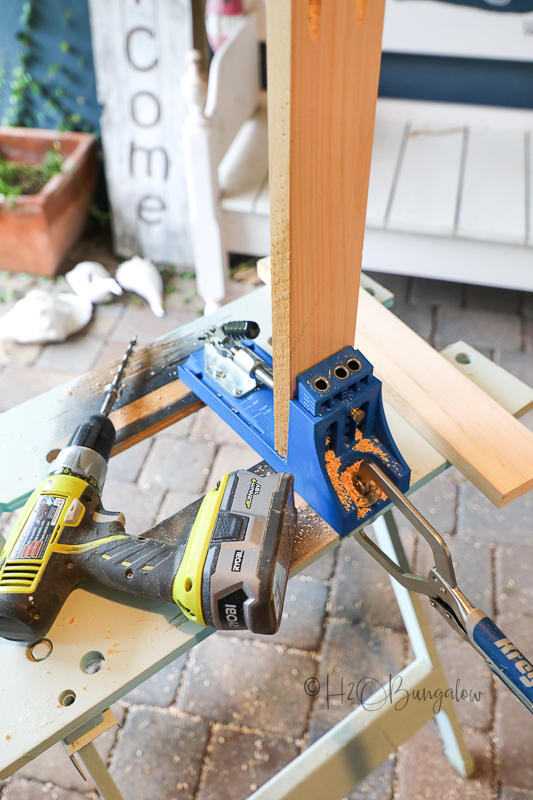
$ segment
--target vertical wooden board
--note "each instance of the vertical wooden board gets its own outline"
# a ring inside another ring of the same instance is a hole
[[[188,204],[181,133],[187,110],[179,79],[186,69],[185,55],[192,45],[192,18],[190,4],[184,0],[90,0],[92,38],[98,97],[103,107],[101,125],[108,189],[110,198],[115,248],[122,256],[145,255],[155,260],[179,264],[192,263]]]
[[[276,419],[276,445],[281,454],[285,454],[288,434],[288,408],[290,399],[291,375],[291,359],[283,350],[289,345],[290,332],[290,196],[291,84],[291,0],[268,0],[266,11],[268,45],[267,54],[268,109],[269,179],[272,276],[272,324],[275,409],[281,409],[282,419]]]
[[[517,243],[526,243],[526,180],[525,133],[518,131],[489,130],[474,127],[469,130],[463,187],[457,231],[459,236]]]
[[[280,453],[286,452],[289,402],[295,388],[297,375],[353,341],[354,335],[381,48],[384,2],[377,0],[365,6],[352,0],[269,0],[267,7],[268,50],[271,232],[276,444]]]
[[[383,228],[385,224],[385,219],[401,153],[402,143],[407,133],[407,122],[389,118],[380,113],[378,101],[374,134],[369,186],[366,219],[366,224],[378,228]]]
[[[440,125],[418,124],[412,126],[408,135],[388,220],[388,227],[397,230],[405,230],[444,235],[453,235],[460,177],[464,132],[463,128],[450,128]]]

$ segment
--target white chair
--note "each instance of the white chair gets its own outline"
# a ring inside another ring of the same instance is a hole
[[[259,73],[258,11],[254,11],[245,16],[232,35],[215,54],[211,63],[208,86],[199,69],[200,54],[192,50],[188,55],[189,67],[182,81],[183,90],[190,109],[183,131],[187,180],[190,204],[193,248],[199,293],[206,302],[205,314],[217,308],[224,298],[227,267],[227,254],[232,251],[261,256],[269,253],[268,162],[267,141],[266,94],[260,90]],[[256,202],[257,184],[262,188],[262,205]]]
[[[533,127],[533,111],[379,98],[377,108],[363,259],[363,269],[530,290],[533,290],[533,220],[531,131]],[[218,306],[224,297],[228,252],[261,256],[269,253],[269,215],[266,93],[260,91],[258,79],[258,29],[264,7],[248,15],[212,59],[208,85],[198,70],[199,54],[189,54],[189,69],[182,83],[191,109],[183,131],[193,232],[193,244],[199,292],[206,302],[206,314]]]

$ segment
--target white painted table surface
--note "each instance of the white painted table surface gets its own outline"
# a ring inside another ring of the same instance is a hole
[[[0,777],[6,777],[103,710],[212,632],[185,619],[173,605],[135,598],[88,583],[70,596],[49,635],[54,647],[49,658],[39,664],[28,660],[25,646],[0,640]],[[508,410],[515,414],[533,404],[533,391],[463,343],[447,348],[446,357],[491,392],[493,387],[503,394]],[[413,471],[412,491],[449,466],[444,458],[394,410],[387,405],[386,413],[394,437]],[[209,319],[253,318],[262,326],[261,343],[267,350],[271,316],[269,287],[265,287],[222,308]],[[339,543],[339,538],[330,528],[319,541],[301,541],[293,558],[293,573]],[[92,675],[83,673],[79,663],[90,650],[104,654],[105,663],[98,673]],[[71,706],[62,706],[58,698],[66,689],[75,692],[76,700]],[[466,365],[458,365],[454,357],[458,352],[470,354],[471,362]],[[203,326],[205,319],[183,327],[184,334]]]

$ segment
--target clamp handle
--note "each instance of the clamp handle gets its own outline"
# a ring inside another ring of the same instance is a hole
[[[469,638],[484,657],[488,666],[507,686],[524,705],[533,713],[533,665],[505,635],[492,619],[479,609],[474,609],[468,614],[466,625]]]

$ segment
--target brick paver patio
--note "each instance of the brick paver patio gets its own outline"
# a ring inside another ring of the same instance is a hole
[[[332,686],[370,676],[382,681],[410,660],[407,638],[386,575],[351,539],[289,583],[282,628],[275,637],[215,634],[127,696],[113,708],[123,725],[102,736],[97,744],[126,800],[239,800],[251,793],[354,707],[351,702],[330,702],[329,710],[322,694],[313,699],[303,691],[306,678],[315,676]],[[428,608],[428,614],[451,685],[459,678],[462,686],[479,694],[479,700],[458,702],[457,709],[478,767],[474,778],[463,781],[447,763],[434,723],[423,729],[349,795],[350,800],[494,799],[533,800],[533,718],[508,691],[500,689],[478,656]],[[467,596],[501,621],[501,626],[527,653],[533,653],[533,502],[528,495],[501,510],[496,510],[453,468],[416,493],[413,500],[450,542],[460,584]],[[127,509],[128,529],[136,533],[171,514],[211,488],[225,470],[251,466],[259,457],[209,410],[205,409],[112,460],[103,497],[107,509]],[[528,383],[533,384],[533,296],[517,292],[376,274],[376,278],[396,294],[395,312],[437,348],[463,338]],[[92,323],[65,344],[42,347],[5,345],[0,351],[0,409],[6,409],[121,355],[130,336],[137,332],[144,343],[195,318],[202,308],[191,278],[173,276],[165,318],[157,319],[145,304],[127,295],[110,305],[97,308]],[[0,786],[0,800],[87,800],[95,796],[93,785],[82,781],[58,744]],[[0,276],[0,315],[32,285],[24,276]],[[428,553],[406,524],[400,523],[406,549],[419,570],[428,569]],[[82,244],[70,261],[84,258]],[[234,295],[249,289],[233,283]],[[5,530],[11,521],[7,515],[0,522]]]

